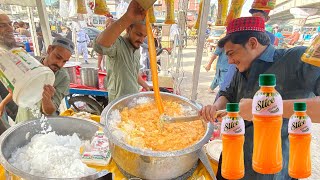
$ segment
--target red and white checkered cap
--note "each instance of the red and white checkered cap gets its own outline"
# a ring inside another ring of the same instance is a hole
[[[227,28],[227,34],[229,34],[242,31],[256,31],[265,32],[265,21],[260,17],[243,17],[232,20],[228,25]]]

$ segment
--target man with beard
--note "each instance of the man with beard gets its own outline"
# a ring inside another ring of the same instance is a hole
[[[0,48],[2,48],[7,49],[7,50],[12,48],[16,46],[16,44],[13,33],[14,32],[12,24],[13,23],[9,18],[4,12],[0,10]]]
[[[13,23],[5,13],[1,10],[0,11],[0,48],[3,49],[8,50],[12,48],[16,47],[16,44],[13,33],[14,31],[13,27]],[[9,127],[8,121],[8,117],[6,113],[7,112],[9,116],[13,119],[15,118],[18,107],[12,100],[6,107],[1,107],[1,102],[0,104],[0,111],[2,111],[1,109],[6,110],[3,114],[1,112],[0,115],[1,122],[0,126],[1,126],[0,134],[7,128]],[[8,94],[7,88],[0,82],[0,103],[2,100],[2,98],[6,97]],[[1,113],[2,114],[2,118],[1,115]]]
[[[106,84],[105,85],[108,90],[109,96],[109,102],[114,100],[122,96],[139,92],[139,85],[150,91],[150,88],[145,81],[144,81],[139,73],[140,63],[140,53],[139,49],[145,38],[147,36],[145,24],[143,21],[145,18],[145,12],[141,6],[136,1],[132,1],[129,6],[126,13],[119,19],[106,28],[96,39],[94,45],[94,50],[100,54],[107,55],[109,60],[106,62],[107,70]],[[122,37],[120,34],[126,29],[126,35]]]
[[[60,105],[62,99],[68,94],[70,81],[69,75],[63,67],[68,60],[69,60],[71,56],[74,51],[74,43],[69,39],[60,37],[56,37],[53,41],[52,45],[49,46],[47,50],[47,55],[43,58],[39,58],[39,60],[43,65],[48,67],[54,72],[55,76],[55,81],[53,86],[49,85],[45,85],[43,88],[42,100],[35,105],[40,109],[42,114],[53,116],[59,114],[58,109]],[[16,119],[16,123],[22,122],[28,120],[34,119],[38,115],[37,112],[33,112],[29,109],[19,107]],[[0,108],[5,106],[8,102],[12,100],[12,92],[0,103]],[[0,109],[0,113],[4,110]]]

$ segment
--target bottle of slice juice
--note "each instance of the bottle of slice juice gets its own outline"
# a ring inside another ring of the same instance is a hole
[[[312,123],[310,117],[306,113],[307,108],[306,103],[300,102],[296,102],[298,103],[294,103],[294,113],[291,117],[289,121],[288,129],[289,135],[289,163],[288,172],[290,177],[300,179],[304,178],[308,178],[311,174],[311,160],[310,153],[311,133],[311,129]]]
[[[263,174],[274,174],[280,172],[282,168],[282,153],[281,134],[283,107],[282,97],[275,89],[276,82],[276,78],[274,74],[260,74],[259,79],[260,90],[256,92],[256,93],[253,99],[252,109],[254,130],[254,137],[252,165],[254,171]]]
[[[244,167],[244,153],[243,149],[245,128],[244,121],[238,114],[239,110],[239,103],[227,103],[227,115],[223,119],[221,125],[222,141],[223,145],[222,156],[222,170],[221,168],[222,176],[226,179],[241,179],[244,175],[245,170]]]

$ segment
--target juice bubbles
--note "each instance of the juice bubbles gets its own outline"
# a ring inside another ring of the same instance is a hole
[[[239,113],[239,107],[238,103],[227,103],[227,112],[228,112],[227,116],[223,117],[221,128],[223,148],[222,155],[222,167],[221,171],[222,175],[225,179],[241,179],[244,175],[244,154],[243,150],[244,140],[245,127],[243,119],[239,116],[238,111]]]
[[[294,103],[294,109],[295,113],[290,118],[288,127],[289,137],[290,148],[289,149],[289,165],[288,169],[289,175],[293,178],[301,179],[302,178],[308,178],[311,174],[311,160],[310,153],[311,131],[311,127],[312,123],[310,118],[306,113],[306,103],[299,102],[301,103]]]
[[[254,133],[253,156],[252,160],[252,164],[253,170],[261,174],[274,174],[279,172],[282,168],[282,153],[281,138],[281,134],[283,107],[282,97],[275,89],[276,82],[276,78],[274,74],[260,74],[259,78],[259,82],[260,90],[256,92],[256,93],[253,99],[252,110],[253,115]]]

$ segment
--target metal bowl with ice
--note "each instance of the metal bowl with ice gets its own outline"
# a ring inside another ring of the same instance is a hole
[[[1,163],[7,172],[6,174],[9,179],[13,177],[19,177],[25,179],[36,180],[61,179],[63,178],[52,178],[44,177],[33,175],[15,167],[9,161],[12,155],[17,149],[22,147],[28,144],[31,140],[31,138],[40,133],[45,129],[42,121],[38,120],[33,120],[18,124],[10,128],[6,131],[0,136],[1,149],[0,154]],[[74,118],[70,117],[48,117],[47,123],[57,135],[67,136],[68,135],[72,136],[75,132],[81,140],[90,140],[94,135],[102,126],[96,122],[87,120]],[[105,175],[109,172],[106,171],[100,171],[92,174],[80,177],[64,178],[62,179],[96,179]]]

